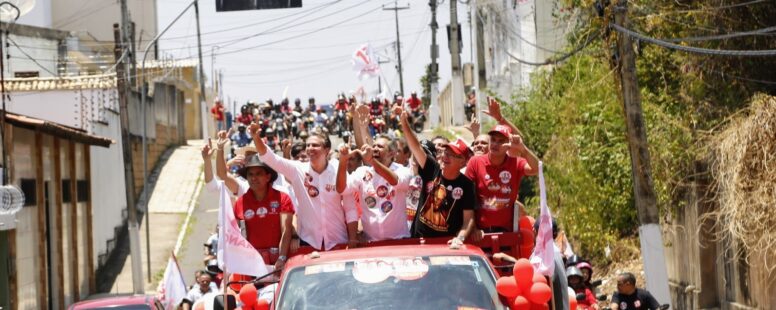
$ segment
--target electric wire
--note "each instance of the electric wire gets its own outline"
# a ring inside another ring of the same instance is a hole
[[[611,28],[619,32],[639,40],[655,44],[662,47],[686,52],[691,53],[716,56],[749,57],[776,56],[776,50],[720,50],[685,46],[650,37],[615,24],[610,24]]]
[[[571,57],[581,51],[585,48],[595,39],[599,38],[601,33],[597,32],[598,33],[589,35],[587,39],[581,44],[568,53],[555,57],[550,58],[542,62],[533,62],[524,60],[517,57],[513,55],[507,50],[504,51],[509,57],[522,64],[534,66],[554,65],[563,61]]]
[[[28,54],[25,50],[18,46],[14,40],[7,36],[6,37],[7,41],[11,42],[14,46],[16,46],[19,51],[30,60],[36,64],[39,67],[50,74],[54,76],[58,76],[59,75],[51,71],[47,68],[39,63],[38,61]]]

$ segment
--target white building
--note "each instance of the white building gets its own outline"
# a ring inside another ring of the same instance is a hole
[[[476,16],[475,38],[478,44],[476,49],[477,59],[475,63],[475,77],[477,88],[491,90],[504,99],[508,99],[519,89],[529,87],[531,74],[540,67],[519,62],[514,58],[533,63],[541,63],[563,51],[567,41],[565,33],[574,26],[575,18],[569,15],[569,11],[562,8],[559,0],[516,0],[512,1],[494,0],[473,0],[472,16]]]

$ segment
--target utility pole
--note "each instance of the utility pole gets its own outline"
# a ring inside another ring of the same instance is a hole
[[[134,198],[135,188],[133,173],[133,169],[129,128],[128,99],[129,86],[127,82],[126,58],[122,58],[126,45],[123,45],[118,22],[113,24],[115,45],[114,52],[116,60],[121,62],[116,67],[117,88],[119,100],[120,112],[120,123],[122,139],[122,143],[124,167],[124,177],[126,185],[126,199],[128,214],[128,222],[130,245],[130,250],[132,265],[133,293],[140,294],[144,292],[142,269],[141,264],[140,241],[136,207]]]
[[[383,6],[383,10],[392,10],[395,12],[396,34],[396,44],[398,63],[398,71],[400,83],[400,93],[404,96],[403,72],[402,67],[401,49],[400,36],[398,15],[398,11],[401,10],[410,9],[409,5],[402,7],[398,7],[398,0],[395,0],[395,6],[387,8],[388,7]]]
[[[452,107],[453,117],[452,122],[454,126],[463,125],[465,119],[463,106],[464,100],[464,92],[463,79],[461,69],[461,59],[460,54],[461,50],[460,33],[460,28],[458,23],[457,8],[457,1],[450,0],[450,8],[449,43],[449,47],[451,54],[451,67],[452,71],[451,90]]]
[[[200,28],[200,18],[199,11],[198,0],[194,0],[193,5],[194,5],[196,22],[198,51],[199,65],[199,82],[201,90],[200,93],[200,103],[202,122],[202,130],[203,138],[206,138],[210,136],[208,132],[207,121],[208,116],[207,111],[205,81],[202,53],[201,35]]]
[[[438,66],[437,59],[439,56],[439,49],[436,36],[438,25],[436,18],[437,8],[437,0],[429,0],[429,5],[431,9],[431,22],[429,25],[431,29],[431,42],[430,53],[431,58],[429,82],[430,93],[429,118],[429,128],[435,128],[439,125],[440,117],[440,110],[438,100],[439,93],[438,88]]]
[[[651,165],[646,130],[636,72],[636,60],[632,42],[630,36],[617,32],[617,52],[620,57],[615,57],[616,67],[622,92],[623,105],[625,114],[629,149],[631,157],[634,196],[640,222],[639,233],[642,256],[647,283],[647,288],[661,304],[671,302],[664,252],[663,240],[659,220],[659,216],[651,171]],[[627,0],[618,0],[618,4],[613,7],[614,23],[627,28]]]

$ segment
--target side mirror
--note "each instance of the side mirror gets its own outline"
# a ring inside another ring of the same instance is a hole
[[[608,296],[605,294],[598,294],[596,297],[597,300],[600,301],[606,301]]]

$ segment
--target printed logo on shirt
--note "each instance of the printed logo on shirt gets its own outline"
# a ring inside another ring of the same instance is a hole
[[[510,172],[508,171],[503,171],[499,173],[499,177],[502,183],[507,184],[511,181],[512,176]]]
[[[447,191],[452,191],[453,190],[452,185],[448,185],[447,187]]]
[[[640,300],[635,300],[634,302],[634,306],[637,308],[641,307],[641,303]]]
[[[429,193],[433,190],[434,186],[434,183],[432,181],[428,181],[430,182],[427,182],[426,187],[426,192]]]
[[[248,220],[254,217],[255,214],[253,210],[249,209],[245,211],[243,215],[244,215],[245,220]]]
[[[391,200],[396,196],[396,192],[395,189],[391,189],[389,193],[386,198],[387,200]]]
[[[305,174],[305,178],[304,185],[307,186],[311,186],[312,180],[313,182],[313,178],[310,174],[306,173]]]
[[[625,302],[621,302],[620,305],[620,309],[624,309],[622,310],[628,309],[627,307],[627,303]]]
[[[490,181],[487,186],[487,188],[491,191],[495,192],[500,190],[501,188],[501,187],[497,182],[491,181]]]
[[[393,207],[391,202],[390,201],[386,201],[382,203],[381,208],[382,212],[385,213],[389,213],[392,209]]]
[[[492,177],[488,174],[485,174],[484,178],[486,179],[484,180],[490,180],[491,178]]]
[[[501,188],[501,192],[504,194],[508,194],[512,191],[511,190],[508,186],[505,186]]]
[[[363,181],[368,182],[370,182],[373,178],[372,174],[369,172],[365,172],[364,176],[363,177]]]
[[[316,187],[312,186],[310,186],[306,189],[308,190],[308,195],[312,198],[314,198],[318,196],[319,195],[319,191]]]
[[[372,196],[369,196],[364,199],[364,200],[368,208],[374,208],[376,205],[376,198]]]
[[[257,209],[256,213],[260,218],[264,218],[268,214],[268,210],[264,207],[259,207],[261,208]]]
[[[413,189],[418,189],[420,188],[422,183],[422,179],[419,177],[414,177],[410,182],[409,187]]]
[[[277,201],[273,201],[270,203],[270,207],[274,213],[275,212],[276,212],[279,207],[279,202]]]
[[[456,187],[452,192],[452,196],[454,200],[458,200],[462,198],[463,192],[462,188],[458,187]]]
[[[387,195],[388,191],[387,187],[383,185],[382,185],[378,187],[376,192],[378,197],[383,198]]]
[[[325,190],[328,192],[334,191],[335,189],[335,185],[331,184],[326,184],[325,186]]]

